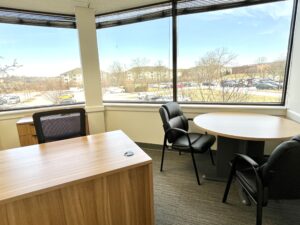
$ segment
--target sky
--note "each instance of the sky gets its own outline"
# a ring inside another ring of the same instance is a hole
[[[178,68],[189,68],[194,66],[206,53],[219,48],[225,48],[237,57],[230,64],[232,66],[256,63],[259,57],[264,57],[269,61],[285,58],[287,50],[292,10],[292,0],[283,2],[279,2],[253,6],[179,16],[178,21]],[[33,76],[56,76],[67,71],[80,66],[80,56],[77,29],[54,28],[22,25],[0,24],[0,65],[10,64],[16,59],[20,67],[10,74]],[[144,22],[97,30],[97,37],[101,71],[109,71],[113,62],[118,62],[128,68],[134,66],[133,60],[137,58],[145,58],[148,65],[155,65],[160,61],[166,66],[171,67],[172,58],[171,51],[171,18],[165,18]]]

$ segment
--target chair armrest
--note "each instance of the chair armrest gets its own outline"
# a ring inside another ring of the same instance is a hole
[[[190,148],[192,146],[190,138],[188,134],[190,134],[188,132],[182,129],[178,128],[171,128],[167,130],[165,134],[167,137],[168,133],[172,132],[170,131],[175,131],[183,134],[187,137],[189,144]]]
[[[236,169],[236,165],[238,160],[243,160],[241,161],[245,162],[250,165],[255,175],[256,179],[256,185],[258,192],[259,198],[262,198],[263,188],[261,177],[259,175],[258,171],[259,167],[258,163],[256,163],[253,159],[246,155],[242,154],[240,154],[236,153],[236,156],[233,161],[232,167],[235,171]]]
[[[253,159],[246,155],[242,154],[240,154],[236,153],[236,157],[235,160],[239,160],[240,159],[244,161],[245,162],[246,162],[251,166],[255,168],[259,167],[259,166]]]

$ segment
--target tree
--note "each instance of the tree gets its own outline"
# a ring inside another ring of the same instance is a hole
[[[9,72],[11,72],[20,67],[22,66],[18,64],[16,58],[12,63],[8,65],[9,64],[3,64],[5,65],[0,64],[0,78],[7,79],[9,79],[10,75]],[[7,82],[1,82],[0,85],[0,93],[7,93],[14,88],[11,84],[7,84]],[[0,59],[2,59],[4,58],[0,56]]]
[[[5,64],[4,65],[0,64],[0,77],[7,77],[9,76],[9,72],[10,72],[16,69],[17,68],[21,67],[22,66],[18,64],[16,59],[15,59],[12,64],[9,65]],[[2,59],[4,58],[0,56],[0,59]]]
[[[146,87],[142,88],[143,85],[144,87],[145,83],[147,87],[146,88],[148,87],[148,79],[145,73],[145,68],[148,62],[149,61],[145,58],[141,58],[139,57],[132,60],[132,67],[130,71],[133,80],[134,90],[136,89],[138,84],[140,84],[140,88],[137,89],[146,89],[144,88]]]
[[[260,77],[265,79],[269,73],[269,69],[270,69],[268,64],[267,63],[267,58],[265,57],[259,57],[257,60],[257,73],[259,76]]]
[[[238,84],[228,88],[229,87],[221,86],[220,90],[214,85],[221,84],[227,80],[230,80],[227,78],[230,73],[230,69],[228,68],[233,62],[237,56],[224,48],[219,48],[212,51],[207,52],[196,64],[197,72],[197,78],[198,84],[202,83],[207,85],[207,89],[199,86],[198,91],[198,99],[200,95],[202,101],[209,102],[238,102],[245,101],[248,95],[246,91],[241,90]],[[231,75],[230,79],[237,80],[237,77],[232,77]]]
[[[280,59],[276,61],[275,61],[271,63],[270,63],[269,67],[269,71],[272,76],[273,80],[277,80],[281,82],[283,82],[284,78],[285,72],[286,61],[281,59]]]
[[[109,81],[110,86],[125,86],[125,84],[127,77],[124,67],[118,61],[114,61],[112,65],[110,67],[110,71],[111,73],[109,77]]]

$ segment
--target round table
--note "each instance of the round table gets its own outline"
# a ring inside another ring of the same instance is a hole
[[[200,115],[194,118],[194,123],[200,128],[209,133],[217,136],[217,172],[216,177],[223,179],[228,177],[229,169],[228,162],[233,159],[235,153],[241,153],[246,154],[258,161],[263,160],[264,152],[264,144],[265,140],[284,140],[292,137],[300,133],[300,124],[290,120],[280,117],[261,114],[249,113],[225,112],[217,112],[213,113],[209,113]]]

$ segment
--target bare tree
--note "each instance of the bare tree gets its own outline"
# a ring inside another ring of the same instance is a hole
[[[111,86],[125,86],[125,84],[127,77],[124,67],[125,66],[122,66],[120,62],[116,61],[114,61],[112,65],[110,67],[110,72],[111,72],[109,76],[109,81],[108,81]]]
[[[277,80],[281,82],[284,80],[285,71],[286,61],[284,60],[279,60],[275,61],[271,63],[270,62],[269,69],[270,74],[273,78],[273,80]]]
[[[10,65],[4,64],[5,65],[0,64],[0,77],[7,77],[9,76],[9,72],[10,72],[16,69],[17,68],[21,67],[21,65],[17,63],[17,62],[16,58],[13,62],[14,63],[8,64]],[[0,56],[0,59],[2,59],[4,58]]]
[[[141,58],[139,57],[132,60],[132,69],[130,70],[131,76],[132,74],[134,89],[136,89],[138,84],[139,86],[140,84],[140,88],[146,85],[147,87],[145,88],[148,88],[148,78],[146,73],[145,68],[148,62],[149,61],[145,58]]]
[[[232,78],[232,74],[229,80],[227,77],[230,73],[230,69],[228,68],[233,62],[237,56],[224,48],[219,48],[212,51],[208,52],[196,63],[197,73],[196,72],[198,84],[202,83],[208,88],[204,88],[199,86],[198,90],[198,94],[201,98],[202,101],[211,102],[238,102],[245,101],[248,96],[247,92],[240,89],[239,83],[236,83],[230,87],[226,87],[225,85],[221,85],[221,87],[219,90],[216,86],[217,83],[222,84],[232,79],[235,81],[238,80],[237,77]]]
[[[5,65],[0,64],[0,78],[5,79],[9,79],[10,75],[9,72],[11,72],[20,67],[22,66],[18,64],[16,58],[12,63],[8,65],[9,64],[3,64]],[[8,82],[1,82],[0,85],[0,93],[8,93],[10,90],[14,89],[13,85],[9,84],[6,83]],[[4,58],[0,56],[0,59],[2,59]]]
[[[257,73],[259,76],[260,77],[265,79],[265,77],[266,79],[269,73],[269,69],[270,69],[268,64],[267,62],[267,58],[265,57],[259,57],[257,60]]]

